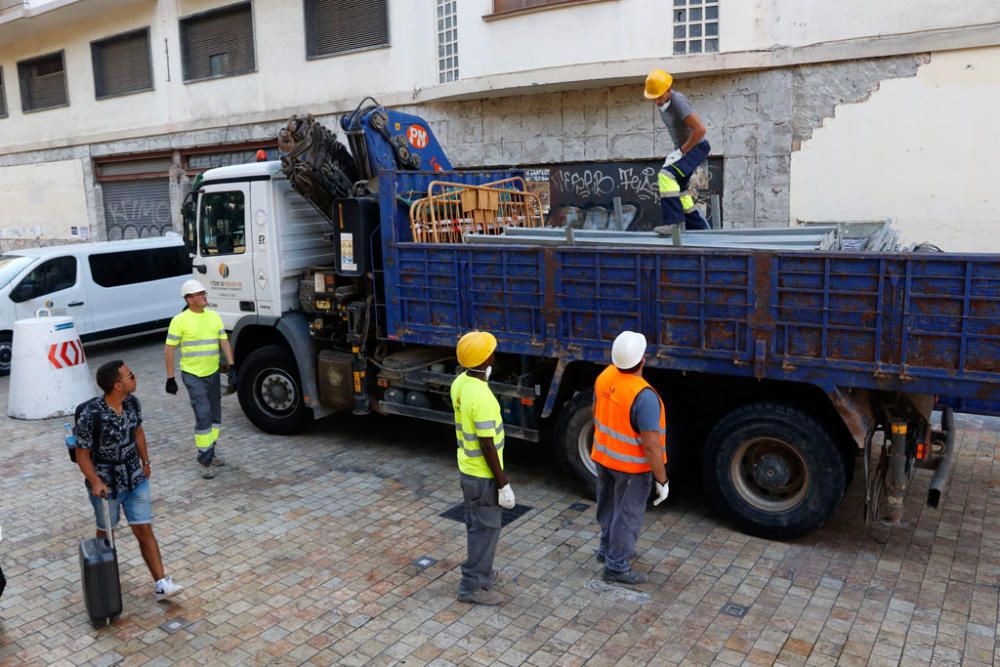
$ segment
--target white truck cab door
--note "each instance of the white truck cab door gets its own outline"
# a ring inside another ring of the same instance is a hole
[[[84,278],[87,274],[88,268],[80,265],[82,260],[73,255],[65,255],[47,259],[38,264],[13,287],[10,293],[10,298],[13,302],[16,319],[33,318],[38,309],[45,308],[54,316],[68,315],[74,317],[74,324],[79,334],[83,335],[91,331],[92,325]]]
[[[248,183],[226,183],[205,186],[198,199],[198,241],[197,254],[193,261],[194,277],[206,285],[209,307],[219,312],[227,329],[231,329],[241,317],[255,312],[255,287],[253,267],[252,246],[247,242],[251,231],[247,217],[251,210],[250,191]]]

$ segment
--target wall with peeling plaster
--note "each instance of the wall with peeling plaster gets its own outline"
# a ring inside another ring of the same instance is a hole
[[[792,154],[789,218],[807,220],[870,220],[891,217],[908,241],[927,240],[949,251],[1000,252],[1000,198],[996,184],[1000,155],[1000,92],[996,72],[1000,70],[1000,47],[933,54],[920,60],[916,73],[907,76],[905,62],[893,66],[903,77],[886,79],[867,95],[827,89],[827,97],[843,97],[832,112],[820,110],[814,97],[809,105],[796,105],[795,137],[800,146]],[[816,91],[815,78],[822,70],[837,70],[836,66],[800,71],[796,83],[796,101],[803,90]],[[798,110],[809,108],[809,119],[801,118]],[[821,126],[813,122],[823,115]]]

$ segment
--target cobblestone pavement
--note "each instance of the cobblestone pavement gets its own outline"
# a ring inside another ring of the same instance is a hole
[[[76,544],[92,533],[92,514],[79,473],[65,456],[61,419],[24,422],[0,417],[1,563],[10,583],[0,602],[0,663],[7,664],[84,664],[553,665],[722,664],[731,665],[996,664],[1000,659],[996,638],[1000,589],[1000,477],[997,420],[962,417],[954,482],[942,511],[921,508],[930,475],[921,472],[906,504],[912,522],[903,528],[860,530],[861,486],[855,483],[830,526],[789,544],[747,537],[722,524],[694,498],[675,498],[648,512],[639,544],[640,568],[649,572],[651,582],[633,591],[600,583],[593,505],[573,507],[583,500],[566,479],[552,475],[553,463],[527,446],[509,448],[508,469],[519,501],[533,509],[504,529],[498,552],[506,604],[496,609],[470,606],[455,601],[459,566],[464,556],[464,526],[438,516],[460,500],[450,428],[401,420],[342,417],[319,422],[304,436],[278,438],[259,433],[242,415],[235,397],[225,397],[222,451],[229,461],[215,480],[201,480],[194,461],[190,409],[184,397],[164,394],[160,338],[89,348],[91,370],[112,357],[122,357],[136,370],[152,457],[155,526],[168,572],[187,589],[172,603],[155,603],[151,581],[133,538],[124,530],[119,542],[125,613],[113,626],[95,632],[84,615]],[[7,404],[8,378],[0,379],[0,407]],[[423,570],[412,563],[423,555],[437,562]]]

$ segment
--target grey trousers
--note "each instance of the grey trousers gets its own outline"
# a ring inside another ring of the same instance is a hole
[[[630,570],[630,560],[634,553],[634,547],[642,526],[642,521],[651,490],[652,473],[625,473],[607,468],[597,463],[598,476],[597,483],[597,504],[596,515],[601,528],[599,555],[604,556],[606,569],[615,572],[626,572]]]
[[[468,595],[490,585],[494,559],[501,528],[502,510],[498,503],[498,487],[495,479],[474,477],[462,473],[459,477],[464,499],[467,534],[467,559],[461,568],[462,576],[458,591],[459,596]]]
[[[195,415],[195,442],[199,453],[198,458],[203,465],[209,465],[214,455],[214,448],[221,425],[221,384],[219,371],[203,378],[182,371],[182,380],[188,392],[191,405]]]

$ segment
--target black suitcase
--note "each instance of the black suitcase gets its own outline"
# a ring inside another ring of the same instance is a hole
[[[84,540],[80,543],[79,552],[83,597],[87,612],[94,626],[98,628],[110,624],[112,620],[121,614],[123,608],[117,556],[115,548],[113,531],[109,528],[105,538],[95,538]],[[110,519],[107,499],[103,499],[104,525],[110,527]]]

